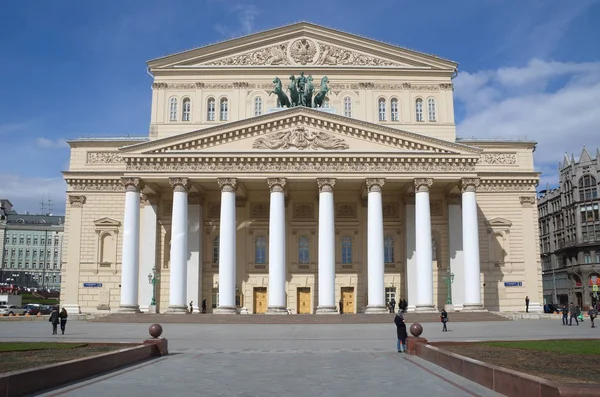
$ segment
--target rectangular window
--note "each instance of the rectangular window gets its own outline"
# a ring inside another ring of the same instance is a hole
[[[586,253],[585,255],[584,253],[584,263],[586,264],[590,264],[591,262],[591,255],[590,253]]]
[[[19,244],[23,245],[24,243],[24,236],[21,235],[19,238]]]
[[[595,263],[598,263],[596,264],[600,263],[600,253],[596,253],[595,256]]]
[[[298,242],[298,262],[301,264],[308,264],[309,262],[309,242],[308,237],[304,236],[301,236]]]
[[[396,300],[396,288],[394,287],[386,287],[385,290],[386,303],[389,303],[393,298],[395,302]]]
[[[344,236],[343,238],[342,236],[342,248],[341,252],[342,260],[342,264],[352,264],[353,262],[352,242],[352,238],[348,236]]]
[[[36,236],[34,236],[33,240],[33,244],[36,245],[38,245],[38,237]]]
[[[214,309],[218,307],[219,301],[219,292],[218,288],[213,288],[212,295],[212,308]]]

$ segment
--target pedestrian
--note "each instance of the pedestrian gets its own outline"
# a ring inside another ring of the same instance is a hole
[[[528,296],[527,295],[525,299],[526,309],[526,313],[528,313],[529,303],[530,301]]]
[[[340,298],[339,303],[339,314],[343,314],[343,302]]]
[[[68,314],[65,308],[63,307],[60,312],[59,314],[61,333],[62,331],[62,335],[64,335],[66,327],[67,320]]]
[[[591,328],[595,328],[594,321],[596,316],[596,312],[592,306],[588,312],[588,316],[589,314],[591,324]]]
[[[59,322],[59,314],[58,309],[57,307],[53,307],[49,317],[49,322],[51,322],[53,331],[52,335],[56,335],[57,333],[57,329]]]
[[[189,312],[190,314],[193,313],[193,301],[190,301],[189,306]]]
[[[396,326],[397,330],[397,351],[400,353],[406,352],[406,344],[407,334],[406,325],[403,317],[399,309],[395,317],[394,322]]]
[[[568,318],[569,310],[567,305],[564,305],[562,309],[562,322],[563,326],[567,326],[568,324]]]
[[[443,309],[440,316],[440,319],[443,325],[442,331],[445,332],[447,332],[447,328],[448,316],[447,312]]]
[[[577,327],[579,325],[578,322],[577,314],[575,308],[576,307],[572,304],[574,303],[572,301],[569,306],[569,326],[572,326],[572,320],[575,319]]]
[[[202,314],[206,314],[206,309],[207,305],[206,303],[206,299],[203,299],[202,304]]]
[[[396,302],[394,298],[392,298],[390,302],[390,305],[391,309],[390,313],[394,313],[395,311]]]

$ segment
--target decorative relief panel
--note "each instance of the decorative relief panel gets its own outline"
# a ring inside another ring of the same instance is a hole
[[[210,219],[220,219],[220,203],[216,202],[212,202],[208,204],[207,213],[207,217]]]
[[[269,218],[270,210],[269,203],[252,203],[251,205],[250,212],[250,216],[251,218],[260,219],[267,219]]]
[[[123,186],[121,179],[66,179],[68,191],[109,191],[122,192],[124,191]]]
[[[480,184],[477,188],[477,192],[514,192],[518,191],[529,192],[535,192],[535,189],[538,183],[538,179],[528,180],[529,179],[521,180],[488,180],[482,179]]]
[[[293,218],[298,219],[313,219],[314,217],[314,205],[311,203],[297,203],[293,205]]]
[[[342,203],[336,205],[336,213],[335,217],[338,218],[356,218],[357,214],[357,210],[356,205],[355,203]]]
[[[386,218],[398,218],[399,216],[399,211],[398,204],[396,203],[383,203],[383,217]]]
[[[120,164],[125,163],[119,152],[110,152],[102,151],[100,152],[92,151],[87,152],[87,156],[86,160],[87,164]]]
[[[489,153],[483,153],[480,155],[479,164],[488,165],[517,165],[517,157],[516,153],[487,152]]]
[[[334,135],[320,131],[313,131],[309,130],[304,127],[298,127],[289,131],[282,131],[268,134],[255,140],[252,147],[255,149],[283,149],[296,148],[301,150],[308,149],[315,150],[319,149],[342,150],[349,149],[349,145],[342,139],[338,138]]]
[[[448,83],[430,84],[405,82],[398,84],[377,83],[367,82],[359,83],[329,83],[329,88],[334,92],[338,92],[344,90],[356,90],[363,89],[397,91],[438,91],[453,90],[453,83]],[[273,83],[249,83],[245,82],[219,83],[205,83],[201,82],[183,83],[171,83],[159,82],[152,85],[154,89],[188,90],[197,89],[234,89],[238,88],[253,89],[260,89],[269,91],[273,89]]]
[[[443,201],[439,200],[432,200],[430,203],[430,212],[431,216],[442,216],[443,214]]]

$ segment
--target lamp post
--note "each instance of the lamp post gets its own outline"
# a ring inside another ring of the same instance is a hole
[[[148,273],[148,280],[149,282],[152,286],[152,295],[151,306],[156,306],[155,291],[156,293],[156,285],[160,279],[160,274],[157,273],[155,267],[152,268],[152,273]]]
[[[444,283],[445,281],[447,288],[447,297],[446,304],[452,304],[452,296],[451,285],[453,282],[454,278],[454,274],[450,272],[452,271],[448,268],[446,273],[447,274],[443,276]]]

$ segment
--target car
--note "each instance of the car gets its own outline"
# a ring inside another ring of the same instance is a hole
[[[42,305],[38,304],[28,304],[23,307],[24,311],[25,309],[25,314],[36,315],[40,312],[43,307]]]
[[[17,315],[21,315],[25,314],[25,309],[23,309],[17,306],[13,305],[3,305],[1,306],[0,307],[0,315],[2,316]]]

